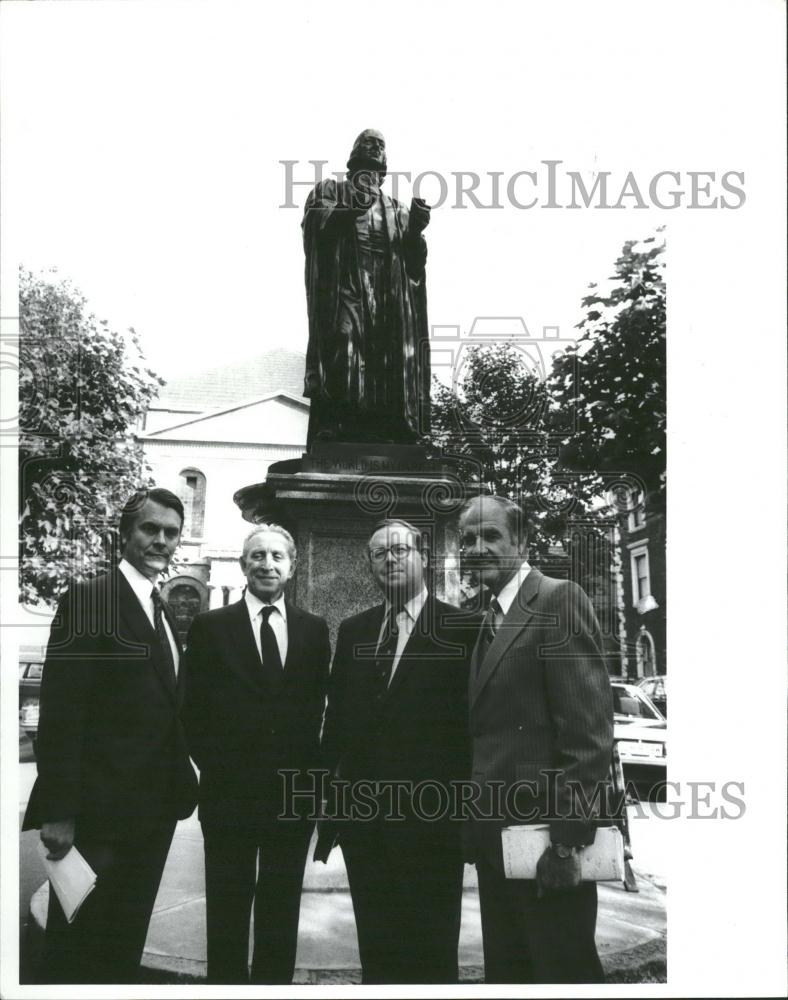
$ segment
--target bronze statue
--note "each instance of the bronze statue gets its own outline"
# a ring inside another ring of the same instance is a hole
[[[430,209],[421,199],[413,199],[410,209],[380,191],[386,174],[385,140],[379,132],[369,129],[358,135],[349,158],[347,180],[326,179],[318,183],[308,196],[302,221],[309,331],[304,394],[312,400],[307,444],[310,449],[315,441],[414,443],[428,432],[430,379],[425,277],[427,249],[422,232],[428,224]]]

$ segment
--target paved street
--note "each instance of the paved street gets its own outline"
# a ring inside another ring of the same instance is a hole
[[[632,895],[616,884],[600,885],[599,899],[598,944],[608,975],[623,976],[623,981],[637,981],[644,969],[664,968],[665,942],[665,835],[670,824],[655,815],[653,806],[643,804],[629,809],[636,872],[649,874],[639,879],[641,892]],[[205,976],[204,882],[201,831],[195,815],[179,824],[165,871],[147,939],[144,961],[150,981],[198,981]],[[354,921],[341,852],[335,849],[327,865],[308,862],[304,886],[297,963],[297,982],[358,982],[358,956]],[[482,952],[475,869],[468,865],[466,871],[460,951],[464,980],[481,982]],[[35,923],[44,923],[47,888],[39,889],[44,879],[41,863],[35,851],[37,831],[20,835],[20,921],[26,923],[32,896]],[[36,772],[32,763],[20,765],[20,816]]]

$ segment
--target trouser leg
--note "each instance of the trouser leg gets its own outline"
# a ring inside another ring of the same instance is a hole
[[[362,970],[362,984],[398,983],[398,960],[394,952],[398,944],[396,914],[396,884],[388,864],[388,859],[382,845],[379,831],[373,823],[342,832],[340,842],[344,856],[355,919]]]
[[[421,838],[402,837],[396,829],[390,829],[385,839],[390,871],[394,882],[391,898],[396,935],[392,943],[392,958],[396,963],[397,983],[456,983],[458,979],[458,946],[461,916],[463,865],[459,845],[450,842],[435,844]]]
[[[51,886],[45,941],[43,978],[47,983],[133,983],[138,980],[140,963],[153,907],[175,827],[175,823],[168,823],[135,840],[106,843],[83,838],[78,833],[74,843],[97,874],[96,886],[83,904],[73,922],[69,925]]]
[[[288,984],[292,982],[295,966],[303,875],[312,831],[315,824],[302,819],[291,821],[273,819],[264,823],[259,837],[259,863],[254,905],[254,948],[250,982],[257,984]]]
[[[535,880],[508,879],[482,860],[477,862],[485,967],[485,983],[597,983],[605,981],[595,942],[597,891],[595,882],[587,882],[574,889],[547,893],[540,900],[537,896]]]
[[[249,982],[248,969],[249,935],[251,910],[255,887],[255,874],[258,846],[253,832],[203,824],[205,855],[207,945],[208,965],[208,982],[214,984],[243,984]]]

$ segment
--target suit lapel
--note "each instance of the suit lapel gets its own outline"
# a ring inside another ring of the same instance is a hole
[[[419,663],[423,663],[423,654],[427,653],[433,633],[433,624],[435,620],[435,608],[433,602],[429,596],[426,601],[404,648],[395,672],[386,692],[385,702],[389,702],[401,687],[409,675],[419,668]]]
[[[287,653],[284,665],[283,682],[288,685],[293,682],[304,668],[311,666],[304,655],[305,639],[303,624],[303,617],[299,609],[286,599],[285,603],[287,620]]]
[[[246,602],[243,597],[230,607],[225,629],[225,641],[230,645],[232,652],[227,658],[227,662],[258,689],[264,688],[262,666]]]
[[[385,614],[385,603],[370,608],[364,620],[360,622],[356,634],[353,638],[353,643],[351,654],[355,663],[373,669],[378,642]]]
[[[123,632],[147,646],[149,651],[149,659],[169,696],[175,701],[176,695],[175,680],[161,652],[157,635],[136,595],[122,572],[115,571],[115,583],[119,604],[119,615],[124,627]],[[173,633],[177,635],[173,628]]]
[[[469,701],[471,708],[497,668],[503,656],[534,615],[533,601],[537,596],[543,575],[539,570],[531,569],[502,622],[483,660],[479,661],[480,649],[480,638],[478,639],[473,653],[469,683]]]
[[[178,632],[176,622],[167,601],[163,598],[162,602],[164,613],[170,628],[176,647],[178,655],[178,668],[176,678],[176,694],[179,705],[182,703],[185,687],[184,678],[185,676],[182,668],[183,660],[183,649]]]

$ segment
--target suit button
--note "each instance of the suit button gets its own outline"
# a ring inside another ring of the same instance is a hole
[[[276,730],[275,728],[271,728],[270,732],[272,736],[273,735],[276,735]]]
[[[519,725],[518,727],[518,731],[522,731],[524,727],[522,726],[524,725]]]

